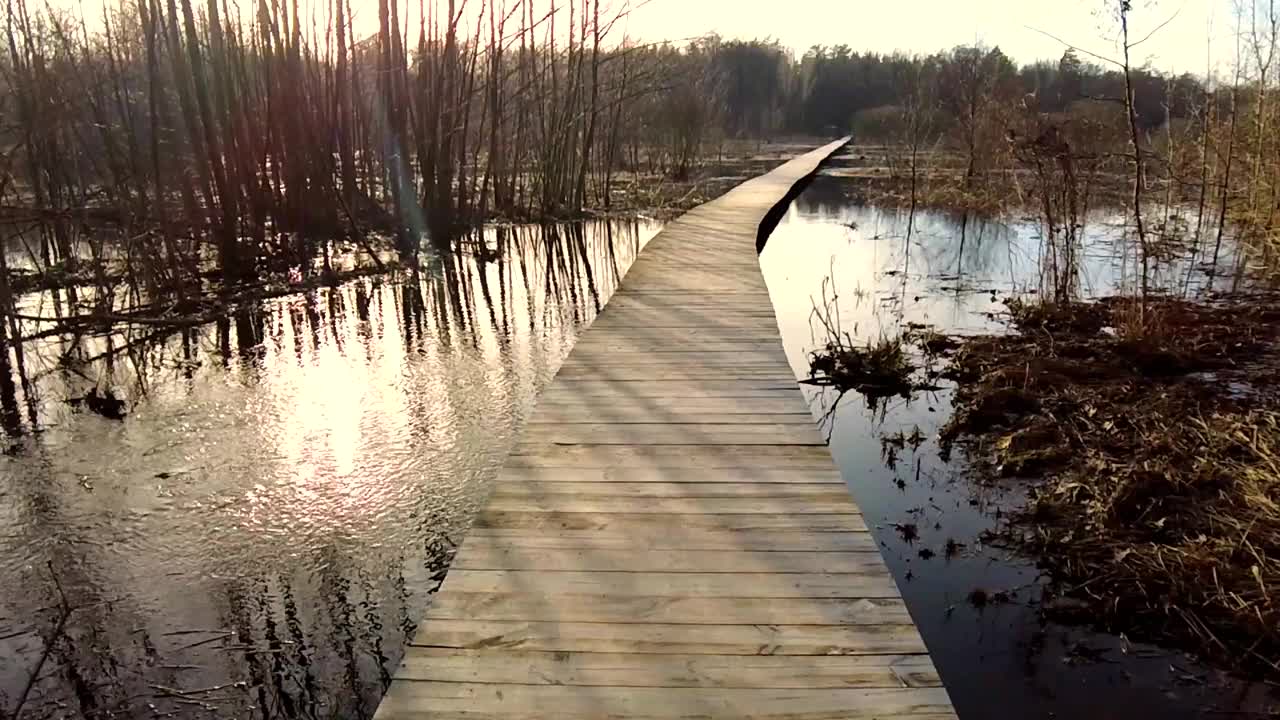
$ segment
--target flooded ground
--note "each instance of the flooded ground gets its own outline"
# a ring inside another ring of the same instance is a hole
[[[1272,701],[1264,687],[1233,681],[1178,654],[1086,629],[1044,623],[1040,617],[1040,578],[1033,562],[984,543],[983,538],[1021,498],[1018,486],[979,486],[968,477],[962,451],[946,461],[935,439],[951,414],[952,384],[939,380],[937,390],[869,404],[862,396],[805,386],[811,407],[829,435],[832,453],[876,537],[962,718],[1175,718],[1249,716]],[[813,311],[830,301],[839,329],[862,341],[896,336],[910,323],[931,324],[946,333],[999,332],[1004,298],[1038,286],[1040,261],[1037,223],[1030,220],[1001,223],[936,212],[919,212],[912,223],[911,246],[906,245],[907,214],[850,203],[839,178],[819,176],[795,202],[760,256],[789,357],[798,379],[809,375],[808,352],[825,343],[825,332]],[[1099,214],[1087,232],[1080,284],[1087,294],[1104,295],[1133,284],[1133,262],[1123,253],[1121,218]],[[1162,283],[1205,287],[1209,281],[1199,269],[1174,262],[1160,278]]]
[[[476,253],[434,260],[419,278],[370,278],[238,307],[227,318],[174,335],[143,328],[109,337],[63,334],[33,340],[7,355],[0,381],[4,442],[0,473],[0,713],[7,717],[21,704],[24,717],[172,717],[363,718],[371,715],[459,537],[542,385],[554,374],[580,330],[601,308],[657,224],[622,222],[490,229]],[[127,401],[128,418],[114,421],[71,402],[95,388],[112,388]],[[50,316],[65,312],[65,294],[33,294],[22,297],[23,313]]]

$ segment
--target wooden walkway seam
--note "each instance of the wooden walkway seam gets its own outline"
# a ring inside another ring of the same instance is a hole
[[[896,586],[820,435],[788,363],[756,252],[761,226],[844,140],[796,158],[671,222],[648,243],[603,311],[579,341],[540,400],[465,540],[375,716],[376,720],[479,718],[526,720],[737,718],[824,720],[872,718],[954,719],[951,702]]]

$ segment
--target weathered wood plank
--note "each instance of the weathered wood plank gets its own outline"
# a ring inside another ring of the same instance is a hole
[[[543,395],[549,398],[575,398],[590,397],[607,399],[613,397],[777,397],[794,396],[798,387],[793,378],[785,376],[780,371],[776,379],[744,379],[730,380],[710,378],[705,379],[667,378],[620,379],[597,377],[568,378],[563,382],[554,383]]]
[[[835,501],[847,502],[848,492],[842,483],[828,482],[805,483],[797,482],[750,482],[745,477],[739,482],[675,482],[665,479],[648,482],[592,482],[523,480],[497,483],[492,496],[533,497],[568,495],[579,497],[603,496],[652,498],[657,497],[714,497],[741,498],[762,496],[774,498],[817,497]]]
[[[493,542],[510,542],[521,547],[538,548],[550,551],[585,548],[618,549],[632,548],[645,549],[776,551],[803,551],[816,550],[861,552],[878,550],[873,536],[864,529],[841,532],[812,532],[806,529],[731,530],[673,527],[669,524],[615,523],[608,529],[514,528],[475,527],[467,534],[467,543],[473,538],[488,538]]]
[[[692,410],[671,410],[667,411],[620,405],[619,407],[566,409],[562,408],[538,408],[528,425],[596,424],[600,423],[617,424],[709,425],[794,425],[813,428],[813,418],[809,412],[742,413],[715,413]]]
[[[534,423],[526,426],[522,434],[522,442],[567,445],[678,445],[690,446],[709,445],[806,445],[825,446],[826,442],[811,424],[751,424],[737,423],[727,424],[591,423],[545,424]]]
[[[574,595],[551,598],[529,593],[471,593],[452,590],[437,597],[427,613],[428,618],[468,619],[474,620],[689,624],[897,625],[911,624],[911,619],[903,602],[896,598],[857,599],[721,598],[649,596]]]
[[[401,695],[390,694],[384,701],[386,718],[415,717],[510,717],[525,720],[540,719],[664,718],[739,718],[793,720],[846,720],[856,718],[931,720],[954,717],[945,690],[934,688],[863,689],[851,688],[811,690],[779,689],[717,689],[712,693],[700,688],[657,688],[599,687],[585,693],[581,686],[534,685],[406,681]]]
[[[734,381],[738,380],[784,386],[790,389],[795,382],[794,375],[776,364],[769,365],[692,363],[677,361],[664,362],[595,364],[575,363],[563,365],[560,369],[566,382],[585,380],[613,383],[653,381],[656,377],[667,383],[681,382],[690,383],[707,380],[720,381]]]
[[[626,467],[647,469],[654,468],[732,468],[761,471],[774,470],[784,471],[833,470],[833,465],[826,447],[809,445],[760,447],[747,445],[703,447],[694,453],[684,446],[553,446],[542,443],[527,443],[522,441],[517,443],[508,460],[507,467],[536,467],[605,468]]]
[[[626,311],[611,315],[602,315],[598,321],[606,325],[600,329],[607,329],[609,325],[632,328],[690,328],[705,329],[711,332],[719,330],[726,332],[734,331],[742,327],[757,324],[757,319],[766,317],[762,315],[752,315],[744,313],[721,314],[713,319],[710,313],[701,314],[695,313]],[[760,330],[765,330],[761,325]]]
[[[772,468],[728,467],[622,467],[508,466],[499,473],[498,480],[504,483],[575,482],[608,483],[654,483],[678,485],[689,483],[715,483],[737,485],[764,484],[844,484],[841,475],[833,468],[801,468],[793,470]]]
[[[614,398],[608,404],[592,402],[590,398],[544,398],[537,406],[532,418],[591,417],[598,421],[624,418],[651,422],[677,416],[732,416],[769,418],[775,414],[808,418],[812,425],[812,412],[800,397],[773,396],[752,398],[720,397],[668,397]]]
[[[750,349],[738,351],[688,351],[670,350],[661,353],[649,352],[640,349],[622,350],[598,350],[575,348],[574,352],[566,359],[561,368],[584,367],[590,368],[611,367],[642,367],[660,370],[664,367],[694,365],[702,367],[738,367],[779,369],[779,360],[784,358],[780,349],[775,352],[764,352]]]
[[[839,551],[753,551],[733,550],[699,551],[636,549],[622,550],[587,549],[550,553],[541,550],[518,548],[509,545],[497,546],[473,538],[467,541],[453,561],[452,568],[459,569],[577,571],[613,571],[623,567],[629,572],[690,572],[713,573],[717,572],[790,573],[865,573],[878,571],[880,559],[877,553],[854,553]]]
[[[675,532],[682,528],[700,531],[708,530],[722,532],[790,530],[817,533],[863,532],[867,530],[864,519],[851,504],[843,514],[777,515],[751,513],[729,514],[682,514],[676,523],[663,514],[640,513],[542,512],[499,511],[486,507],[476,517],[475,526],[485,528],[610,531],[617,532],[633,532],[642,535],[665,531]]]
[[[717,339],[701,337],[689,337],[684,342],[656,344],[651,340],[639,338],[619,337],[615,333],[596,339],[584,339],[573,349],[576,353],[580,347],[586,352],[601,355],[608,353],[639,354],[649,354],[659,358],[679,356],[691,357],[703,353],[726,353],[741,352],[750,354],[779,352],[785,358],[785,354],[777,345],[779,340],[775,338],[726,337]]]
[[[926,651],[913,624],[838,626],[788,625],[709,625],[637,623],[515,622],[437,619],[430,621],[410,646],[451,647],[470,649],[496,648],[556,652],[609,652],[753,655],[849,655],[918,653]]]
[[[783,498],[737,497],[666,497],[662,498],[619,496],[576,496],[570,495],[522,496],[500,495],[491,498],[486,506],[486,512],[585,513],[600,514],[715,515],[738,514],[760,514],[772,516],[793,515],[830,515],[848,511],[851,506],[847,499],[803,497]]]
[[[927,655],[814,656],[745,656],[510,652],[500,654],[449,648],[422,648],[406,659],[401,677],[413,680],[448,682],[472,682],[626,688],[645,687],[673,687],[789,689],[942,687],[936,671]]]
[[[898,598],[898,592],[892,578],[880,566],[860,573],[795,573],[759,572],[724,573],[599,571],[469,570],[447,576],[442,588],[442,592],[542,592],[549,596],[575,594],[604,594],[620,596],[732,597],[782,598]]]
[[[714,344],[729,345],[744,345],[779,344],[782,337],[776,328],[753,326],[735,329],[719,328],[669,328],[659,329],[640,327],[630,329],[624,334],[617,332],[606,333],[604,337],[583,341],[594,343],[625,343],[631,346],[647,346],[655,348],[670,348],[693,349]]]

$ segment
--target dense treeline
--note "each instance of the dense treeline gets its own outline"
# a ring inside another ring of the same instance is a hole
[[[937,76],[938,103],[956,105],[965,98],[957,97],[980,83],[986,99],[1021,100],[1032,95],[1036,110],[1049,113],[1063,112],[1079,101],[1096,100],[1122,103],[1126,87],[1124,70],[1082,60],[1069,49],[1059,62],[1043,61],[1020,67],[997,47],[962,46],[927,56],[896,54],[860,53],[847,46],[814,47],[798,59],[777,43],[732,41],[717,45],[717,65],[725,86],[724,101],[728,130],[735,133],[786,132],[818,135],[858,128],[860,121],[902,106],[909,92],[905,78],[921,70]],[[1162,124],[1167,109],[1175,118],[1188,117],[1204,91],[1203,80],[1187,73],[1172,78],[1149,69],[1134,68],[1130,71],[1140,123],[1149,130]]]

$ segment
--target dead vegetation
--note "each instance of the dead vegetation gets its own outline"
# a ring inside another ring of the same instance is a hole
[[[816,302],[810,316],[811,331],[822,346],[809,353],[809,377],[802,383],[833,388],[842,393],[857,391],[869,400],[878,400],[895,396],[907,397],[913,390],[924,388],[919,379],[910,346],[918,344],[927,349],[931,342],[937,347],[947,344],[948,340],[929,326],[921,325],[908,327],[905,332],[892,335],[882,333],[870,340],[855,339],[858,327],[846,330],[841,314],[838,290],[830,276],[823,283],[820,304]],[[865,300],[866,294],[858,288],[852,293],[859,304]]]
[[[872,397],[885,397],[908,394],[913,388],[912,375],[916,367],[909,361],[902,339],[884,337],[863,346],[843,339],[830,339],[825,347],[812,353],[810,360],[810,384],[834,387],[842,391],[854,390]]]
[[[1223,298],[1203,305],[1177,300],[1117,300],[1061,306],[1009,304],[1016,335],[970,338],[953,356],[945,374],[957,381],[956,414],[943,432],[944,443],[964,441],[982,476],[1034,480],[1027,507],[1010,518],[1002,539],[1037,556],[1050,580],[1050,593],[1088,604],[1087,618],[1113,631],[1194,651],[1223,665],[1280,681],[1280,413],[1273,379],[1280,297]]]

